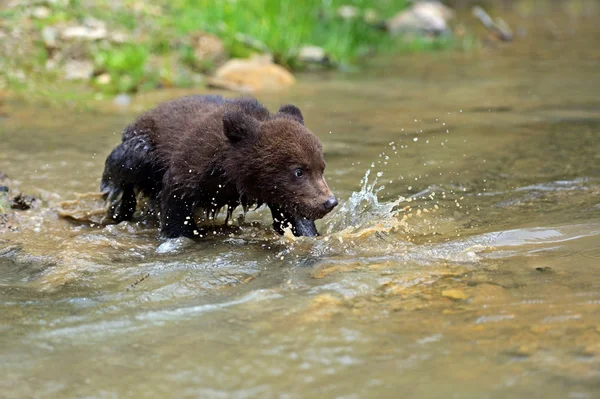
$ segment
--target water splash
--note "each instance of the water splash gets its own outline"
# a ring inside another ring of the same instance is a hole
[[[401,196],[394,201],[380,203],[377,194],[386,187],[384,185],[377,187],[378,178],[382,176],[381,172],[378,173],[372,182],[368,181],[371,171],[369,168],[361,181],[361,189],[357,192],[353,192],[350,198],[330,216],[325,226],[325,233],[328,235],[335,233],[350,233],[358,231],[375,229],[379,231],[390,231],[399,226],[400,220],[397,215],[403,211],[397,207],[406,199]]]

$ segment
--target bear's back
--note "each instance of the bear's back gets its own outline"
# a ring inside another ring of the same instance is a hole
[[[147,136],[152,144],[159,147],[163,144],[171,143],[181,140],[186,134],[201,131],[204,126],[212,133],[219,133],[222,137],[222,114],[228,110],[238,110],[259,120],[267,120],[270,116],[269,111],[255,99],[249,98],[226,99],[220,96],[212,95],[193,95],[172,100],[162,103],[138,117],[135,122],[123,131],[123,142],[135,136],[142,134]]]
[[[224,99],[220,96],[205,96],[195,95],[176,99],[162,103],[138,117],[136,121],[123,131],[123,142],[131,142],[140,137],[148,144],[153,157],[163,171],[176,164],[180,169],[185,170],[191,169],[186,165],[195,165],[199,170],[210,169],[212,160],[218,158],[217,153],[225,150],[228,141],[223,131],[223,114],[228,111],[239,111],[258,120],[265,121],[271,117],[269,111],[256,100],[251,98]]]

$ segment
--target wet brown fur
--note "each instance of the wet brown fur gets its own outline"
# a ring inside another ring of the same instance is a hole
[[[227,100],[220,97],[189,96],[163,103],[141,116],[123,131],[123,143],[108,157],[101,189],[113,200],[116,220],[128,219],[133,213],[130,199],[128,203],[123,196],[141,191],[158,201],[162,230],[168,237],[193,236],[197,228],[193,221],[194,211],[199,208],[211,216],[227,205],[229,215],[237,205],[247,206],[265,203],[270,206],[274,214],[280,211],[293,216],[313,220],[323,217],[329,210],[322,205],[332,195],[323,176],[325,166],[321,144],[317,137],[305,127],[300,110],[293,106],[284,106],[274,115],[255,100],[246,98]],[[300,179],[294,175],[297,168],[303,168],[304,174]],[[116,192],[125,192],[119,199],[115,200]]]

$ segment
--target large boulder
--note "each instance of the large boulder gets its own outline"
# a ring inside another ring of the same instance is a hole
[[[454,12],[448,7],[438,1],[419,1],[414,4],[408,9],[399,13],[385,22],[386,29],[392,34],[396,34],[408,32],[426,34],[444,34],[450,32],[448,25],[448,21],[453,18]]]
[[[255,56],[248,59],[231,59],[218,69],[213,76],[208,81],[209,86],[224,89],[243,92],[252,92],[266,90],[276,90],[288,87],[295,83],[295,78],[289,71],[282,67],[273,63],[270,56]]]

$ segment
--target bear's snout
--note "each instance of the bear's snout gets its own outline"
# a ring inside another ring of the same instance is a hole
[[[334,207],[338,205],[338,201],[334,196],[330,196],[327,200],[323,205],[326,210],[329,211],[333,209]]]

